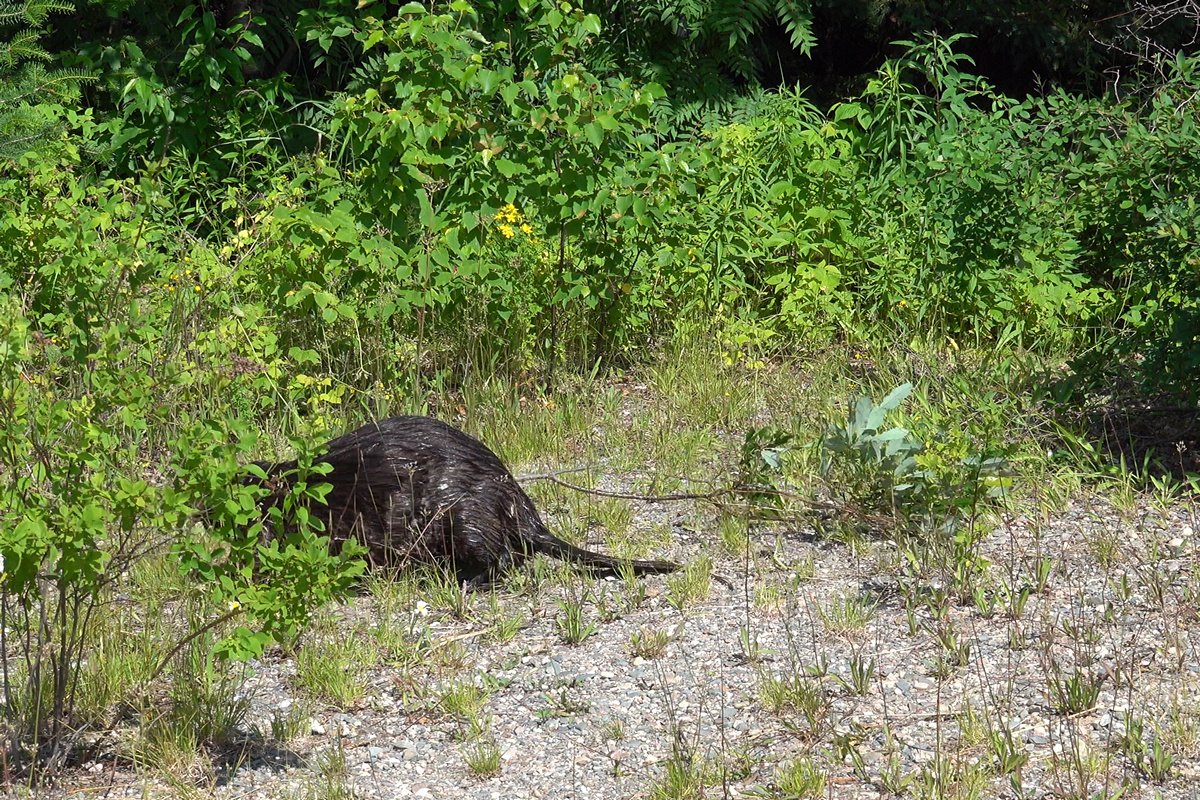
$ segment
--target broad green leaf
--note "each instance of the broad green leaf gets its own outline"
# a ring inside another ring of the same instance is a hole
[[[600,124],[593,122],[584,125],[584,131],[589,141],[594,147],[598,149],[602,146],[604,139],[604,129]]]
[[[896,409],[911,393],[913,386],[911,382],[907,382],[898,386],[894,389],[878,404],[886,412]]]

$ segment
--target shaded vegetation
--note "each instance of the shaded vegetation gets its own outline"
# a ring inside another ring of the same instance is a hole
[[[225,657],[249,658],[295,638],[323,602],[344,595],[362,570],[348,552],[330,556],[320,529],[297,510],[329,491],[308,444],[365,419],[402,411],[487,416],[475,401],[502,384],[527,401],[558,404],[580,375],[614,375],[672,348],[705,347],[715,370],[760,370],[816,350],[989,353],[978,369],[1001,388],[960,387],[962,396],[1093,407],[1125,385],[1145,405],[1167,397],[1183,428],[1193,424],[1200,385],[1200,135],[1196,125],[1200,59],[1188,54],[1188,15],[1134,30],[1126,3],[905,4],[903,8],[817,2],[560,4],[543,0],[355,5],[341,2],[156,6],[111,2],[85,6],[28,2],[0,4],[0,612],[24,633],[2,642],[13,758],[53,772],[85,725],[74,701],[91,622],[135,565],[168,543],[200,610],[173,634]],[[910,517],[973,526],[978,489],[1009,485],[998,467],[1017,437],[996,413],[953,396],[935,401],[973,421],[912,438],[850,416],[827,436],[837,470],[871,513],[894,512],[908,490]],[[276,512],[302,517],[286,540],[260,543],[255,488],[238,483],[238,464],[287,448],[300,451],[298,481]],[[702,398],[706,425],[749,427],[733,390]],[[974,528],[946,546],[970,577]],[[590,624],[564,610],[566,639],[586,639]],[[685,453],[690,445],[649,430],[665,453]],[[1064,415],[1055,443],[1086,436]],[[1167,462],[1186,475],[1194,461],[1132,449]],[[909,360],[914,385],[941,373]],[[968,489],[969,513],[948,501]],[[52,68],[47,48],[71,53]],[[856,47],[844,42],[867,19]],[[1130,71],[1106,84],[1108,67]],[[694,591],[674,591],[681,610]]]

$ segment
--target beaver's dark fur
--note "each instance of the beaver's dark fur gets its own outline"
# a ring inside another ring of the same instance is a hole
[[[411,561],[451,565],[463,579],[485,582],[537,552],[610,573],[630,567],[636,573],[659,573],[677,570],[680,565],[667,561],[629,561],[580,549],[552,535],[544,524],[533,503],[498,457],[484,444],[452,426],[428,417],[399,416],[372,423],[328,442],[313,462],[328,462],[333,471],[311,479],[333,485],[325,505],[312,503],[309,514],[321,519],[335,544],[354,537],[367,548],[372,565],[398,565]],[[296,460],[272,465],[259,463],[268,476],[267,485],[274,490],[263,503],[277,503],[288,488],[282,484],[297,467]]]

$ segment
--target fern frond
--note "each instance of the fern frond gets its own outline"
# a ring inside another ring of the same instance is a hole
[[[757,30],[770,12],[769,0],[722,0],[716,4],[709,22],[712,31],[728,40],[727,50],[732,53],[747,42],[752,34]]]
[[[696,133],[704,128],[710,118],[728,111],[731,103],[738,95],[740,89],[719,67],[714,60],[706,60],[691,64],[679,64],[678,71],[670,73],[666,82],[673,87],[670,103],[654,109],[656,123],[665,134],[675,135]]]
[[[351,76],[347,84],[347,90],[351,93],[361,92],[366,89],[378,87],[389,71],[387,66],[385,53],[375,52],[367,55],[352,71]]]
[[[806,0],[777,0],[775,8],[775,14],[787,32],[792,47],[805,55],[810,55],[817,42],[813,29],[813,18],[811,8],[811,3]]]

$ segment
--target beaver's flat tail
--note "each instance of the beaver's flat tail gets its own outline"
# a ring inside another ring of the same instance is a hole
[[[575,563],[586,568],[618,575],[623,572],[631,569],[634,574],[660,574],[674,572],[682,568],[680,564],[664,560],[629,560],[597,553],[574,546],[554,536],[547,531],[543,531],[534,541],[535,550],[550,556]]]

